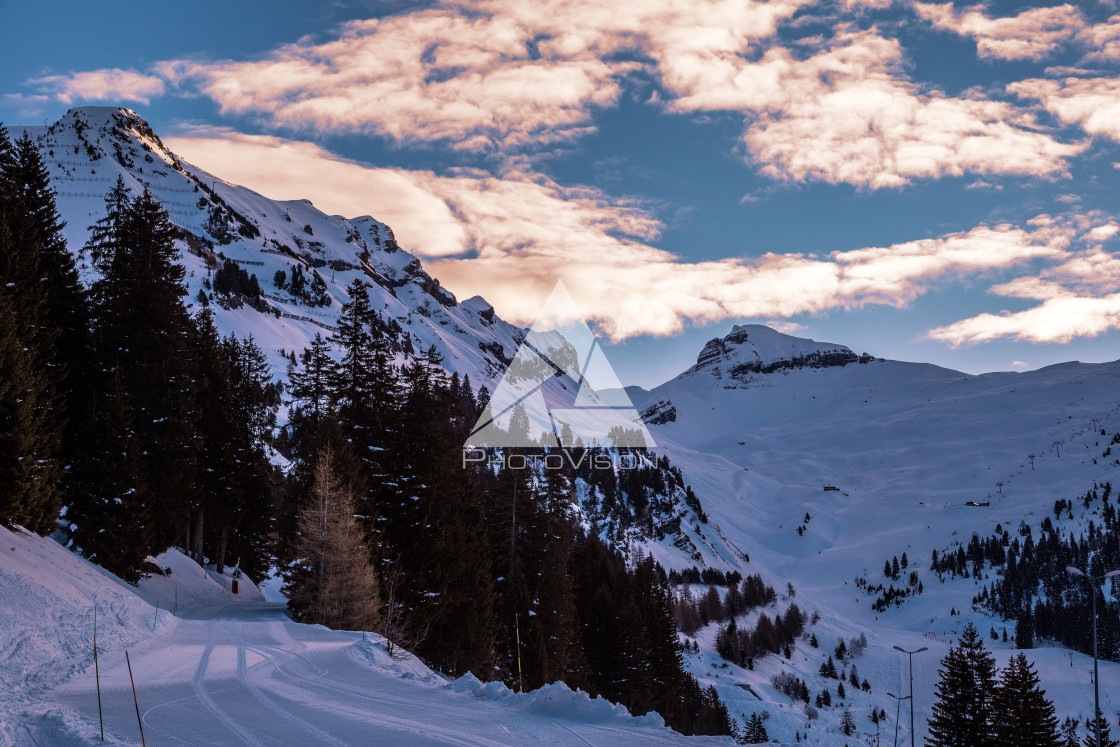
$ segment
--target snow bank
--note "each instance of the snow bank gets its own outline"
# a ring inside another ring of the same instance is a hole
[[[389,654],[387,648],[387,640],[381,635],[374,633],[366,633],[366,639],[357,642],[350,649],[350,656],[362,664],[392,675],[435,685],[443,685],[447,680],[433,671],[409,652],[398,650],[395,657]]]
[[[513,704],[525,712],[539,713],[585,723],[618,721],[633,725],[665,728],[664,719],[653,711],[643,716],[632,716],[624,706],[610,702],[600,696],[593,697],[579,689],[573,690],[564,682],[557,682],[526,693],[517,693],[498,681],[483,683],[472,674],[468,673],[446,686],[451,691],[491,701],[511,699]]]
[[[261,600],[259,590],[243,575],[239,580],[239,595],[232,595],[228,578],[202,568],[177,550],[170,550],[153,559],[158,566],[171,572],[165,576],[150,576],[134,588],[47,537],[0,527],[0,680],[6,684],[0,691],[0,744],[25,742],[32,737],[24,725],[34,720],[36,734],[42,737],[56,727],[60,733],[76,733],[69,721],[73,714],[35,704],[43,692],[77,673],[90,669],[93,664],[94,606],[97,610],[97,645],[102,664],[122,658],[125,650],[163,634],[176,621],[171,612],[177,593],[179,615],[196,607],[232,599]]]
[[[232,569],[227,567],[224,574],[218,574],[212,568],[204,569],[177,549],[170,549],[154,559],[156,565],[166,571],[167,575],[154,575],[143,579],[133,591],[154,607],[158,605],[161,610],[175,609],[180,616],[198,606],[240,599],[248,601],[263,600],[263,594],[252,581],[242,573],[238,580],[238,594],[232,594]]]
[[[0,677],[6,685],[0,692],[0,742],[19,742],[15,715],[37,698],[38,694],[93,664],[94,604],[97,608],[97,637],[99,656],[123,656],[124,650],[169,624],[170,614],[156,618],[155,609],[126,584],[46,537],[0,528]]]

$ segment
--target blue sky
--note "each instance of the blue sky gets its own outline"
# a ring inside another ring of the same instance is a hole
[[[971,372],[1039,367],[1062,360],[1114,360],[1120,335],[1120,226],[1115,222],[1120,123],[1120,10],[1105,2],[1037,6],[861,1],[637,0],[618,6],[584,0],[481,0],[443,3],[194,3],[189,7],[27,3],[0,4],[0,122],[36,125],[84,102],[134,107],[187,161],[275,198],[308,197],[327,212],[373,215],[393,225],[400,240],[460,297],[482,294],[508,319],[528,323],[559,277],[611,344],[611,360],[624,381],[652,385],[687,366],[705,341],[742,322],[761,322],[885,357],[929,361]]]

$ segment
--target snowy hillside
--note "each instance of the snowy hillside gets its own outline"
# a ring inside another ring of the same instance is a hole
[[[858,357],[842,346],[824,345],[756,327],[737,327],[728,337],[708,343],[694,367],[649,392],[630,390],[659,445],[697,489],[713,522],[751,556],[744,572],[758,572],[780,592],[792,583],[800,609],[820,613],[821,621],[807,630],[819,638],[819,650],[798,642],[791,661],[768,656],[751,671],[723,668],[713,654],[715,625],[699,632],[703,653],[694,660],[695,671],[706,674],[737,713],[770,712],[770,736],[788,740],[811,725],[795,702],[769,685],[771,675],[785,669],[806,680],[813,694],[832,684],[816,671],[841,640],[865,633],[871,644],[856,661],[860,675],[872,684],[872,694],[856,693],[848,700],[861,731],[875,730],[867,718],[871,707],[887,708],[893,730],[894,704],[885,691],[906,695],[906,659],[891,647],[931,648],[914,659],[919,736],[933,699],[938,663],[966,620],[974,621],[982,633],[1013,626],[971,609],[980,581],[963,578],[941,584],[929,569],[931,553],[967,542],[974,531],[984,538],[997,526],[1039,525],[1058,498],[1075,499],[1097,482],[1118,481],[1120,464],[1101,457],[1111,436],[1120,429],[1120,364],[1062,364],[1033,372],[968,375],[928,365]],[[1057,700],[1058,717],[1091,715],[1090,658],[1050,648],[1027,652],[1041,670],[1043,687]],[[894,586],[907,586],[905,576],[915,571],[924,589],[883,610],[872,606],[883,593],[867,588],[893,584],[883,576],[883,563],[905,553],[911,564]],[[1102,707],[1114,722],[1120,702],[1120,666],[1102,668]],[[840,708],[824,709],[810,733],[838,725]],[[1014,645],[987,640],[1003,660]],[[740,362],[755,363],[745,376],[729,375]],[[783,593],[769,614],[789,604]],[[749,682],[758,697],[738,685]],[[1084,524],[1089,511],[1073,515]],[[834,736],[819,743],[843,744]],[[908,730],[904,703],[902,734]]]
[[[291,623],[278,605],[266,603],[249,579],[239,578],[239,594],[231,594],[230,580],[205,571],[174,549],[156,559],[169,572],[130,587],[47,538],[0,528],[4,560],[0,567],[0,667],[6,686],[0,698],[0,744],[99,744],[98,704],[93,661],[93,614],[97,606],[97,642],[106,744],[139,744],[140,736],[124,652],[128,649],[147,744],[501,744],[547,741],[553,744],[667,744],[681,741],[654,715],[632,718],[623,708],[558,685],[518,695],[498,683],[483,686],[470,674],[452,683],[409,655],[389,657],[378,635],[337,631]],[[693,742],[719,744],[727,740],[700,740]]]
[[[435,346],[447,371],[469,377],[474,388],[485,386],[493,392],[525,339],[526,331],[501,319],[487,301],[477,296],[461,302],[425,272],[418,258],[398,246],[391,228],[371,217],[327,216],[306,200],[274,201],[188,164],[167,149],[152,128],[134,111],[110,107],[82,107],[73,109],[49,127],[21,128],[35,139],[50,174],[60,213],[66,222],[65,235],[87,285],[95,278],[91,259],[82,252],[90,227],[104,212],[104,198],[120,177],[131,192],[149,191],[164,208],[182,236],[176,243],[186,272],[187,303],[197,312],[205,295],[220,334],[251,335],[266,354],[274,376],[286,382],[290,362],[318,335],[331,337],[351,283],[359,279],[369,285],[370,307],[380,316],[379,330],[390,337],[399,364]],[[715,528],[696,520],[695,512],[681,500],[682,493],[670,498],[658,521],[665,531],[655,538],[649,533],[626,532],[625,546],[657,555],[666,564],[734,562],[739,553]],[[571,402],[581,391],[579,383],[559,375],[546,383],[550,397]],[[247,288],[236,287],[225,293],[217,286],[229,267],[255,277]],[[371,211],[376,209],[379,195],[369,195]]]

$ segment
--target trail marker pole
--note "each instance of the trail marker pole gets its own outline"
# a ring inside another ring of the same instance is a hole
[[[134,700],[134,704],[138,721],[142,743],[142,747],[146,747],[143,730],[142,723],[138,706],[138,701],[128,653],[126,649],[126,663],[128,667]]]
[[[519,688],[520,692],[524,693],[523,685],[520,644],[519,631],[519,614],[515,612],[515,630],[517,650],[517,656],[519,680]]]
[[[95,599],[94,604],[93,642],[93,653],[95,665],[95,676],[99,714],[101,741],[104,742],[104,731],[102,707],[99,679],[99,668],[97,648],[97,608]]]

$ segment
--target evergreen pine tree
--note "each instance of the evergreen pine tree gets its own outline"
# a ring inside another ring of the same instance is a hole
[[[53,460],[43,462],[42,457],[53,452],[56,446],[53,423],[49,416],[50,397],[43,372],[19,330],[18,316],[13,309],[13,299],[0,288],[0,486],[0,522],[10,527],[19,526],[44,534],[51,530],[58,511],[55,488],[61,472]],[[5,251],[5,231],[0,225],[0,255]]]
[[[526,636],[526,659],[533,672],[529,679],[535,686],[562,680],[572,683],[582,676],[581,656],[576,631],[574,588],[568,569],[574,539],[567,513],[572,497],[572,489],[562,470],[544,469],[542,477],[543,484],[539,500],[543,515],[538,536],[530,540],[538,558],[532,565],[537,571],[532,581],[531,597]]]
[[[59,396],[56,420],[63,435],[62,458],[67,464],[73,459],[77,446],[69,436],[75,431],[65,426],[74,418],[88,392],[86,374],[89,361],[88,321],[89,317],[88,299],[80,283],[74,261],[62,234],[65,225],[58,212],[49,174],[36,145],[26,131],[14,145],[15,170],[5,182],[15,186],[14,207],[19,219],[13,222],[22,226],[22,232],[13,227],[13,240],[37,251],[40,274],[37,285],[43,300],[42,329],[46,340],[40,345],[53,387]]]
[[[47,177],[34,144],[25,133],[13,148],[5,129],[0,125],[0,279],[0,317],[7,328],[2,339],[0,393],[0,468],[5,494],[0,500],[0,522],[13,526],[20,525],[42,534],[51,531],[59,514],[60,484],[63,478],[61,433],[67,416],[68,398],[59,395],[69,387],[68,368],[58,348],[63,323],[84,315],[83,300],[71,262],[65,276],[67,254]],[[66,290],[74,290],[74,299],[63,295]],[[65,307],[68,302],[75,306],[71,313]]]
[[[1102,714],[1095,725],[1093,719],[1086,719],[1086,725],[1088,732],[1082,742],[1083,747],[1096,747],[1097,743],[1097,729],[1099,729],[1100,743],[1100,747],[1120,747],[1120,742],[1112,739],[1107,719]]]
[[[933,707],[933,714],[930,720],[927,747],[987,747],[993,743],[992,718],[992,702],[994,690],[994,659],[983,647],[983,641],[972,624],[968,623],[961,636],[960,645],[952,648],[943,659],[937,690],[938,698]]]
[[[88,247],[102,273],[92,289],[95,362],[91,376],[100,390],[116,392],[111,399],[98,395],[86,413],[87,422],[111,422],[130,430],[127,434],[93,431],[84,436],[89,456],[81,461],[78,483],[83,485],[71,502],[75,543],[87,553],[99,544],[115,541],[128,547],[117,551],[103,547],[102,563],[112,571],[132,577],[145,569],[134,560],[162,552],[185,530],[194,495],[197,473],[191,347],[192,323],[183,304],[183,269],[177,262],[173,228],[165,212],[148,192],[131,201],[120,181],[106,200],[107,215],[94,227]],[[141,519],[133,534],[97,538],[115,511],[94,486],[120,479],[106,474],[106,454],[124,444],[138,452],[119,458],[135,463],[139,470],[132,491],[119,496],[124,510]]]
[[[744,728],[742,742],[749,744],[761,744],[769,742],[769,737],[761,717],[758,713],[752,713]]]
[[[1011,659],[1002,671],[995,695],[993,712],[994,744],[1000,747],[1011,747],[1024,744],[1031,744],[1037,747],[1058,747],[1060,740],[1057,733],[1058,724],[1053,705],[1045,696],[1045,692],[1039,688],[1039,679],[1031,663],[1021,653]]]

